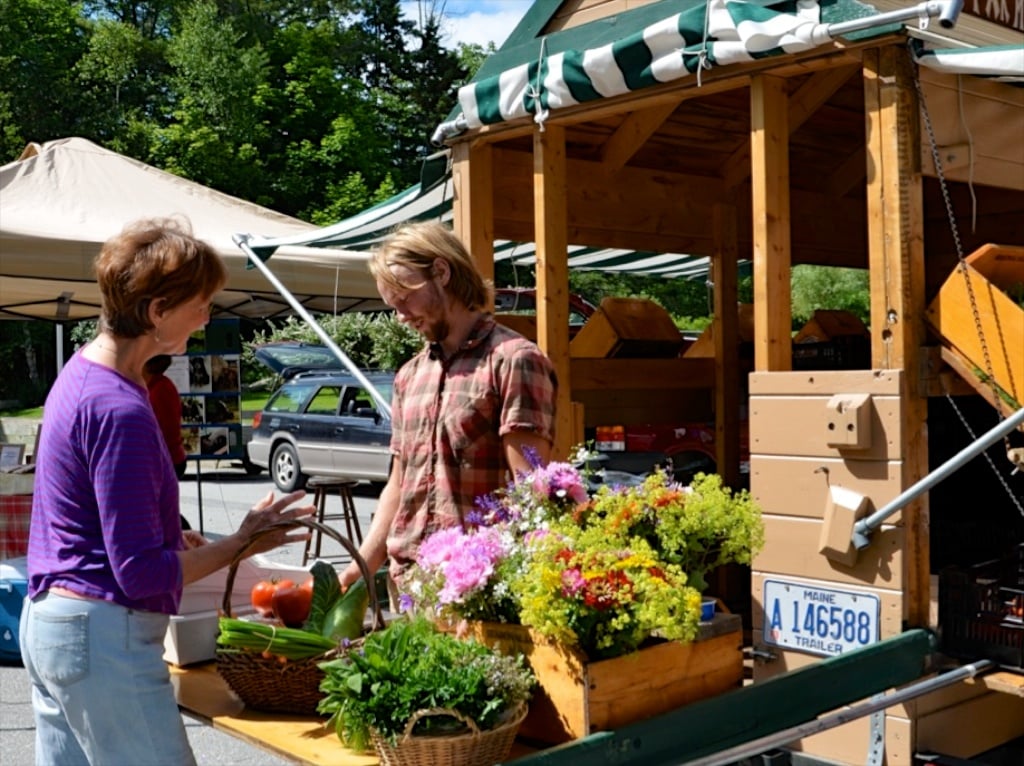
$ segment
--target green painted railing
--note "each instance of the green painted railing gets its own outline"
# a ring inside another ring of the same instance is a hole
[[[722,694],[613,731],[596,734],[515,760],[514,766],[670,766],[719,752],[814,719],[829,711],[913,681],[927,673],[928,658],[936,649],[936,637],[927,630],[912,630],[892,638],[761,682]]]

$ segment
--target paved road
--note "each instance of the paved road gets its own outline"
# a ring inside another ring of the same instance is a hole
[[[255,477],[247,476],[240,468],[224,463],[203,462],[200,467],[202,480],[197,483],[194,464],[190,464],[189,473],[181,484],[182,512],[194,528],[202,526],[208,537],[232,532],[250,506],[268,492],[276,489],[265,473]],[[29,683],[24,669],[18,664],[0,664],[0,762],[5,766],[32,766],[34,759],[34,730]],[[183,715],[184,723],[199,766],[285,766],[290,763]],[[376,505],[376,497],[368,491],[356,491],[355,504],[364,532],[369,526],[370,516]],[[274,560],[289,564],[301,564],[302,546],[293,545],[268,554]],[[325,540],[325,555],[340,550],[340,545],[332,540]],[[331,504],[340,502],[329,498],[327,511],[332,512]],[[135,766],[131,764],[108,764],[107,766]]]

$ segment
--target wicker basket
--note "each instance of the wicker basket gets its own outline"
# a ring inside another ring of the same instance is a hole
[[[218,649],[216,657],[217,669],[228,685],[247,707],[256,710],[307,716],[317,715],[317,706],[322,696],[319,687],[324,675],[318,664],[336,656],[337,649],[313,657],[281,663],[276,657],[267,658],[258,652]],[[351,554],[367,584],[370,610],[374,617],[373,629],[383,627],[384,621],[373,577],[355,545],[332,528],[310,519],[298,519],[266,528],[252,537],[233,559],[228,570],[222,607],[223,614],[231,616],[231,596],[238,566],[254,543],[264,536],[282,528],[305,527],[329,536],[338,541]]]
[[[435,708],[418,711],[413,715],[395,744],[371,730],[371,738],[382,766],[492,766],[507,759],[519,728],[527,713],[527,706],[523,703],[506,722],[490,730],[481,731],[473,720],[454,710],[443,708]],[[468,728],[469,732],[453,735],[416,735],[411,734],[417,722],[425,716],[452,716]]]

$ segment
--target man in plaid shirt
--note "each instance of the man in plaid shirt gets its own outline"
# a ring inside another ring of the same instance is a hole
[[[532,467],[523,453],[532,449],[544,463],[549,459],[553,438],[556,377],[550,361],[533,342],[496,323],[489,311],[491,286],[481,277],[468,251],[454,234],[439,222],[406,225],[388,238],[374,254],[369,265],[383,300],[395,309],[399,319],[421,333],[429,345],[400,369],[395,381],[392,408],[392,470],[360,552],[373,572],[389,557],[391,578],[400,586],[403,573],[414,560],[420,542],[437,529],[460,524],[477,497],[495,491],[516,473]],[[348,586],[360,576],[354,563],[341,576],[342,585]]]

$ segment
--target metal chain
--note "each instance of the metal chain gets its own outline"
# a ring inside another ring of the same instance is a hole
[[[1024,506],[1014,493],[1006,479],[998,469],[994,461],[987,451],[981,453],[991,467],[997,478],[1002,485],[1010,499],[1021,515],[1024,516]],[[945,397],[967,431],[971,439],[976,441],[977,437],[973,429],[962,412],[956,404],[953,397],[948,390],[944,390]]]
[[[983,328],[978,305],[959,234],[948,186],[944,175],[942,163],[929,112],[921,84],[918,65],[914,64],[914,82],[923,121],[928,135],[931,152],[958,258],[958,267],[963,275],[975,326],[982,352],[987,376],[987,382],[992,391],[995,406],[1000,421],[1005,418],[1002,405],[1001,393],[995,379],[994,370]],[[1003,437],[1004,446],[1007,451],[1012,447],[1008,435]],[[1001,476],[992,463],[997,475]]]

